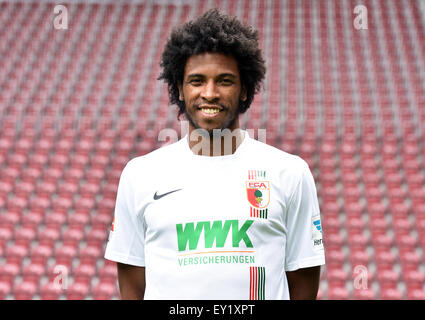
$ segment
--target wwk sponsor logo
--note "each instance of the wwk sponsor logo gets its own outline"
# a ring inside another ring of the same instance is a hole
[[[181,251],[198,249],[199,240],[200,240],[202,232],[204,233],[204,248],[212,248],[214,244],[216,248],[220,248],[224,247],[231,230],[232,247],[238,248],[242,240],[247,248],[253,248],[252,242],[247,233],[248,230],[254,222],[253,220],[246,220],[240,228],[239,225],[239,220],[217,220],[215,221],[205,221],[194,223],[195,222],[186,223],[185,225],[181,224],[176,224],[178,250]]]

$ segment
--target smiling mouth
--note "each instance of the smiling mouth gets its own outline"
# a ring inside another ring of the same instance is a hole
[[[222,112],[223,108],[218,106],[210,106],[202,105],[197,108],[200,110],[204,113],[208,115],[213,115],[218,114],[221,110]]]
[[[214,108],[201,108],[200,110],[204,113],[209,114],[207,115],[211,115],[218,114],[220,111],[220,109]]]

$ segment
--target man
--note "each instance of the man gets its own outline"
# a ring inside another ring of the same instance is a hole
[[[179,105],[179,115],[184,114],[189,122],[189,134],[177,142],[131,160],[123,170],[118,189],[113,227],[104,258],[118,262],[119,291],[124,299],[315,299],[318,291],[320,272],[324,259],[319,209],[314,181],[307,164],[302,159],[252,139],[246,131],[240,129],[238,116],[248,109],[264,77],[265,67],[258,45],[258,33],[250,27],[244,26],[236,19],[221,14],[216,10],[210,10],[196,20],[174,30],[163,52],[161,64],[163,71],[160,77],[168,83],[170,102]]]

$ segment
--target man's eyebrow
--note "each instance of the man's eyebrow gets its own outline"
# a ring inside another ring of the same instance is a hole
[[[222,78],[224,77],[228,77],[237,78],[237,76],[235,74],[231,73],[223,73],[218,76],[218,77]]]
[[[231,73],[223,73],[221,74],[220,74],[216,77],[219,78],[228,77],[237,78],[237,76],[235,74]],[[187,77],[187,79],[191,78],[195,78],[199,77],[201,78],[205,78],[205,75],[197,73],[192,73],[194,74],[189,74]]]
[[[192,73],[194,74],[190,74],[186,77],[188,78],[186,79],[199,77],[203,78],[205,77],[204,75],[196,73]]]

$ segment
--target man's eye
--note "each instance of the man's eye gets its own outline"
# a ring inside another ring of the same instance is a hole
[[[229,85],[233,84],[233,81],[229,79],[222,79],[220,82],[225,85]]]
[[[199,79],[193,79],[189,81],[190,84],[195,85],[199,85],[201,84],[201,80]]]

